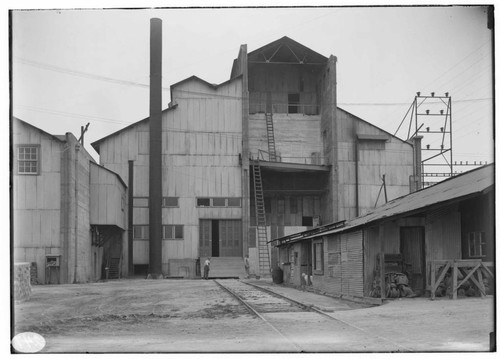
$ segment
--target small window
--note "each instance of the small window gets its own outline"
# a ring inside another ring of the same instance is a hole
[[[183,226],[181,225],[163,225],[162,228],[162,239],[166,240],[183,239]]]
[[[133,238],[139,240],[149,239],[149,226],[147,225],[134,225],[133,228]]]
[[[210,207],[210,198],[197,198],[197,206],[200,207]]]
[[[133,200],[133,207],[149,207],[149,198],[147,197],[134,197]]]
[[[321,240],[319,241],[314,241],[313,244],[313,266],[314,274],[323,274],[323,241]]]
[[[237,197],[231,197],[227,199],[228,201],[227,206],[230,207],[241,207],[241,198]]]
[[[313,217],[303,216],[302,219],[302,226],[313,226]]]
[[[213,207],[225,207],[226,205],[226,198],[214,198],[212,199]]]
[[[485,257],[486,255],[485,244],[486,246],[485,239],[485,233],[483,232],[472,232],[468,233],[468,238],[469,256],[472,257]]]
[[[39,156],[40,148],[39,146],[18,146],[18,154],[17,158],[18,162],[18,174],[38,175],[40,171],[40,160]]]
[[[163,197],[162,207],[178,207],[178,197]]]

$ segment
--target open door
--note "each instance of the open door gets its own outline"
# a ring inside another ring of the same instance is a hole
[[[400,250],[402,257],[404,267],[408,273],[410,286],[414,291],[419,290],[422,294],[425,290],[426,281],[425,264],[425,242],[424,233],[425,235],[424,227],[401,227],[400,232]]]

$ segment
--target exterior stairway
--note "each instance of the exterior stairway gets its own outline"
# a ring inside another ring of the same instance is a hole
[[[210,268],[209,277],[214,279],[219,278],[238,278],[242,279],[246,277],[246,274],[244,266],[244,261],[242,257],[211,257],[211,263]],[[207,257],[202,257],[200,262],[201,266],[201,273],[203,276],[203,265]]]

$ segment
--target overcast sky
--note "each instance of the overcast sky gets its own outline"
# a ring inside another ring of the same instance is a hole
[[[449,92],[452,98],[454,160],[491,162],[493,158],[492,79],[492,59],[491,32],[487,27],[487,11],[485,7],[448,7],[278,8],[238,9],[187,9],[25,10],[12,12],[12,95],[14,116],[54,134],[72,133],[79,138],[80,126],[90,123],[84,146],[98,161],[98,157],[89,144],[149,115],[149,19],[155,16],[163,20],[163,102],[165,108],[170,100],[169,86],[194,74],[211,83],[220,83],[229,79],[232,64],[241,44],[247,44],[250,52],[285,35],[325,56],[337,56],[338,105],[348,111],[394,134],[403,119],[417,91],[428,94],[432,91],[439,95]],[[407,122],[397,134],[406,140],[408,128]],[[431,140],[424,137],[423,145]]]

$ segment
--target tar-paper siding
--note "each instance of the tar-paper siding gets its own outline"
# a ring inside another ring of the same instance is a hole
[[[337,113],[338,128],[339,132],[338,149],[338,220],[354,218],[367,212],[384,203],[384,194],[382,190],[377,201],[382,184],[382,177],[385,173],[385,178],[388,201],[409,193],[409,179],[413,172],[413,149],[411,145],[344,111],[339,109]],[[387,140],[357,140],[357,135],[365,135],[384,136]],[[356,174],[356,152],[358,154],[357,175]],[[358,182],[357,187],[358,193],[356,197],[356,177]],[[358,200],[359,213],[355,212]]]
[[[92,160],[90,156],[70,132],[61,140],[19,120],[13,120],[14,167],[13,181],[14,260],[37,263],[37,281],[44,284],[47,280],[45,270],[47,256],[58,256],[60,265],[51,278],[56,283],[82,283],[94,280],[90,234],[90,164]],[[35,145],[40,147],[40,172],[36,175],[22,175],[17,173],[17,149],[19,145]]]
[[[250,113],[265,112],[268,92],[271,92],[273,108],[272,109],[273,113],[288,113],[288,93],[299,94],[300,98],[298,112],[308,114],[319,114],[319,85],[323,68],[316,65],[312,66],[301,64],[290,64],[290,65],[266,63],[267,64],[250,64],[249,69],[248,87],[250,98]]]
[[[273,121],[276,152],[280,156],[282,162],[306,164],[324,164],[322,152],[322,143],[320,129],[320,116],[309,116],[301,114],[284,114],[278,113],[273,115]],[[249,144],[250,152],[253,158],[257,158],[259,150],[268,151],[266,120],[264,114],[254,114],[249,116]],[[268,160],[267,156],[263,158]]]
[[[191,261],[198,257],[199,219],[242,219],[242,208],[207,208],[197,207],[196,197],[242,197],[241,170],[239,155],[242,151],[242,118],[241,79],[236,79],[215,87],[193,77],[172,87],[172,101],[176,106],[162,113],[162,165],[163,197],[178,197],[178,207],[162,209],[162,224],[183,225],[183,240],[163,240],[164,273],[168,273],[168,259],[185,259]],[[110,169],[119,173],[122,178],[128,178],[128,160],[134,160],[134,197],[149,197],[149,126],[146,120],[105,139],[99,143],[101,164]],[[134,264],[148,264],[148,240],[134,240]],[[147,225],[149,221],[148,208],[133,208],[133,221],[135,225]],[[124,144],[130,144],[130,148],[125,149]]]
[[[12,129],[13,157],[13,185],[12,189],[13,199],[12,205],[13,209],[13,253],[15,262],[36,262],[38,270],[38,282],[45,283],[45,276],[46,254],[61,255],[60,229],[61,213],[61,154],[65,147],[65,143],[28,125],[14,119]],[[18,145],[35,145],[40,146],[40,173],[36,175],[19,175],[17,171]]]
[[[91,162],[90,167],[90,224],[95,225],[114,225],[122,229],[126,229],[126,217],[127,203],[126,188],[117,175]]]

